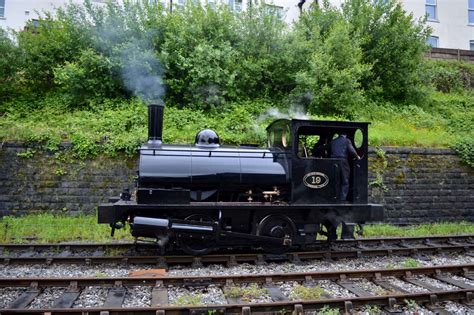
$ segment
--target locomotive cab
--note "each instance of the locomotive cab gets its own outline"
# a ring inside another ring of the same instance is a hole
[[[341,203],[341,170],[342,158],[331,158],[331,141],[341,134],[345,134],[356,150],[360,160],[349,160],[350,171],[349,192],[346,202],[358,204],[367,203],[367,183],[368,163],[367,156],[368,146],[367,135],[368,123],[352,122],[320,121],[280,119],[271,124],[267,129],[269,147],[278,147],[288,151],[291,156],[291,204],[334,204]]]

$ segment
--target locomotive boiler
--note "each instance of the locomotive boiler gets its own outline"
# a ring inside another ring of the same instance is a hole
[[[117,198],[111,198],[107,204],[100,204],[98,211],[98,223],[110,224],[112,232],[128,223],[133,237],[154,238],[162,248],[177,247],[192,255],[203,255],[217,248],[241,247],[245,246],[260,247],[269,252],[282,252],[292,247],[304,248],[317,242],[317,234],[325,235],[329,241],[337,238],[336,228],[342,224],[342,238],[353,238],[353,226],[383,219],[383,206],[368,203],[368,174],[367,141],[368,123],[287,119],[278,119],[267,127],[268,146],[264,148],[253,145],[223,146],[216,132],[207,128],[197,133],[194,145],[170,145],[162,143],[163,107],[158,105],[148,105],[148,142],[141,146],[138,174],[133,195],[126,190]],[[341,202],[341,159],[330,158],[330,142],[337,134],[346,133],[362,159],[350,161],[351,175],[347,200]]]

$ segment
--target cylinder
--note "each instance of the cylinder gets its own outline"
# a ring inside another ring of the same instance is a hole
[[[155,104],[149,104],[148,107],[148,144],[151,145],[160,146],[162,142],[163,116],[164,105]]]
[[[165,235],[168,233],[169,225],[169,220],[165,219],[145,217],[138,217],[138,216],[134,218],[132,230],[132,235],[136,237],[157,237],[160,235]]]

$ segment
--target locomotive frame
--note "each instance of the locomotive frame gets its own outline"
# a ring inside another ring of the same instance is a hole
[[[149,105],[149,141],[140,148],[140,163],[135,198],[125,191],[117,198],[111,198],[107,204],[101,204],[98,209],[98,222],[111,225],[113,231],[129,222],[133,236],[154,238],[162,248],[176,245],[191,255],[203,255],[217,248],[244,246],[262,247],[269,252],[282,252],[293,246],[304,248],[317,243],[317,234],[326,235],[329,241],[337,238],[336,229],[342,223],[342,238],[353,238],[354,225],[383,219],[383,206],[368,203],[368,154],[368,123],[287,119],[276,120],[267,128],[269,148],[261,148],[248,145],[237,147],[221,147],[217,142],[210,145],[163,145],[161,139],[163,106]],[[323,156],[312,156],[308,141],[318,139],[327,146],[334,135],[344,133],[355,144],[357,136],[360,141],[356,147],[360,160],[351,161],[350,193],[346,202],[340,202],[341,160]]]

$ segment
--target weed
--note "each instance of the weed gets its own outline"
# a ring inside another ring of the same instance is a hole
[[[306,287],[302,285],[298,284],[293,287],[293,293],[292,291],[291,297],[295,299],[308,300],[316,300],[320,299],[324,291],[320,286],[310,287]]]
[[[67,171],[61,168],[57,168],[55,171],[55,175],[60,176],[67,174]]]
[[[322,308],[322,309],[317,312],[318,315],[339,315],[340,313],[338,309],[330,308],[330,306],[326,305]]]
[[[266,288],[262,288],[260,287],[256,284],[250,284],[252,285],[239,287],[237,286],[226,287],[224,290],[224,294],[229,297],[234,298],[239,298],[243,301],[249,301],[255,298],[259,297],[268,293],[268,291]]]
[[[108,275],[103,272],[98,271],[98,273],[97,271],[94,275],[94,277],[99,278],[106,278],[107,276]]]
[[[415,310],[419,308],[418,304],[413,300],[405,299],[404,301],[408,310]]]
[[[383,173],[376,171],[376,178],[372,181],[369,182],[369,186],[371,187],[375,187],[379,188],[383,191],[386,192],[388,191],[388,187],[384,184],[383,177]]]
[[[380,296],[381,295],[387,295],[391,293],[391,292],[388,291],[383,288],[379,287],[378,287],[374,289],[374,293],[375,293]]]
[[[19,152],[16,154],[18,157],[25,158],[32,158],[36,152],[35,150],[27,149],[27,150],[23,152]]]
[[[416,268],[421,266],[420,262],[410,257],[411,258],[406,259],[401,265],[401,267],[406,268]]]
[[[386,161],[386,155],[385,151],[380,148],[377,148],[375,152],[377,157],[378,158],[384,161]]]
[[[186,294],[178,297],[174,300],[172,304],[175,305],[186,305],[193,306],[202,304],[202,295],[200,294]]]
[[[122,256],[125,252],[127,250],[119,248],[107,247],[105,253],[105,255],[111,257],[115,257]]]
[[[396,267],[396,265],[392,263],[387,263],[385,267],[385,269],[395,269]]]
[[[375,305],[368,305],[364,307],[365,312],[366,312],[371,315],[376,315],[381,314],[381,310],[379,306]]]

